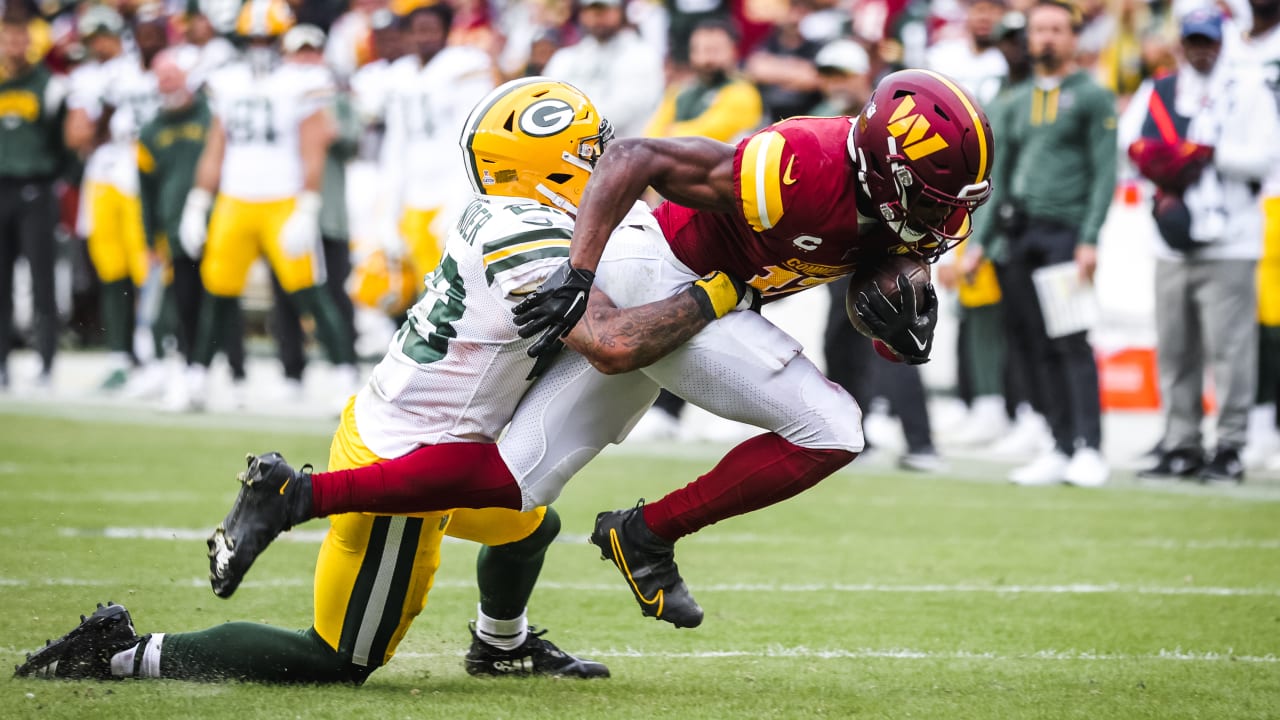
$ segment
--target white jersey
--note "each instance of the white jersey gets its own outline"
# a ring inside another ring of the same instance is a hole
[[[408,320],[394,336],[389,350],[355,400],[356,423],[363,441],[377,456],[396,458],[422,445],[456,442],[495,442],[530,383],[525,379],[535,363],[526,353],[533,340],[518,337],[511,310],[524,294],[536,287],[568,257],[573,221],[568,215],[528,199],[475,196],[448,235],[444,255],[437,269],[426,278],[426,293],[408,312]]]
[[[394,214],[405,207],[424,210],[446,207],[460,208],[471,197],[459,140],[468,113],[494,86],[492,63],[487,53],[468,47],[447,47],[423,66],[416,56],[406,56],[392,63],[382,84],[387,93],[382,99],[386,129],[381,150],[382,194]]]
[[[198,90],[205,84],[212,73],[232,62],[236,57],[235,46],[224,37],[214,37],[202,46],[186,43],[173,48],[178,60],[179,65],[187,70],[187,85],[192,90]]]
[[[937,43],[926,54],[926,64],[929,69],[946,74],[971,93],[982,103],[989,103],[995,98],[1008,74],[1008,65],[1002,53],[993,46],[976,53],[969,38],[957,38]]]
[[[1248,81],[1250,74],[1260,74],[1261,77],[1254,76],[1257,82],[1265,83],[1270,89],[1276,101],[1280,104],[1280,26],[1260,38],[1241,37],[1240,41],[1232,43],[1224,53],[1228,62],[1232,63],[1232,71]],[[1274,168],[1265,181],[1262,192],[1264,197],[1280,197],[1280,164]]]
[[[154,74],[143,67],[137,56],[126,54],[100,64],[89,65],[76,70],[71,77],[71,93],[68,100],[70,108],[83,110],[95,123],[106,113],[110,113],[108,125],[109,140],[92,154],[86,166],[86,179],[112,185],[129,195],[137,194],[138,179],[135,143],[141,127],[154,118],[160,107],[160,98]]]
[[[212,73],[207,84],[213,113],[223,126],[226,142],[219,192],[238,199],[256,201],[277,200],[296,196],[304,187],[300,147],[299,128],[304,119],[329,106],[336,88],[329,71],[322,67],[285,63],[264,77],[256,75],[245,62],[236,62]]]

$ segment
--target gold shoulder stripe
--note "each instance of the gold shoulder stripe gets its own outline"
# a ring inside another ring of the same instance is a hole
[[[744,150],[740,168],[741,203],[744,215],[751,227],[758,232],[770,229],[775,226],[784,213],[781,192],[781,160],[785,143],[783,136],[775,131],[765,131],[759,133],[750,140]]]

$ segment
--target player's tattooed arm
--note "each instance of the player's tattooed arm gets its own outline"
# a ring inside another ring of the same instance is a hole
[[[564,339],[566,345],[583,356],[600,372],[606,374],[620,374],[647,366],[663,357],[696,335],[709,322],[691,293],[685,292],[664,300],[634,308],[620,309],[600,290],[596,289],[589,297],[588,307],[582,319]]]
[[[568,346],[582,355],[599,371],[605,374],[619,374],[645,367],[662,358],[690,339],[710,323],[732,311],[758,308],[759,296],[752,288],[722,272],[713,272],[695,282],[685,291],[663,300],[632,308],[619,308],[599,288],[589,295],[587,309],[580,321],[563,340]]]

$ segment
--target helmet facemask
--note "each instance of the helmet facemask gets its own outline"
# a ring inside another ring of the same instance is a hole
[[[599,133],[582,138],[578,143],[576,153],[562,152],[561,160],[589,176],[593,171],[600,157],[613,137],[613,129],[608,120],[601,118]],[[568,198],[549,187],[541,181],[535,189],[546,198],[551,205],[575,215],[577,214],[577,205]],[[547,176],[546,181],[557,184],[562,184],[572,179],[576,173],[554,173]]]
[[[966,185],[954,196],[928,185],[913,169],[903,155],[891,154],[886,158],[890,164],[890,178],[897,191],[898,200],[881,204],[879,210],[886,223],[906,242],[914,244],[926,260],[935,261],[944,253],[965,240],[972,232],[971,213],[987,200],[991,191],[989,181]]]

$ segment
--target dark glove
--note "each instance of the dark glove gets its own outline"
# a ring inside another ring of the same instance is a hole
[[[938,304],[935,291],[931,283],[925,285],[923,302],[917,307],[914,290],[908,277],[900,273],[896,280],[902,307],[895,307],[877,287],[870,293],[864,291],[854,300],[855,311],[866,324],[875,338],[879,339],[909,364],[922,364],[928,361],[937,319]]]
[[[514,308],[515,320],[520,338],[528,338],[540,333],[540,337],[527,350],[529,357],[538,357],[544,353],[557,351],[558,340],[569,332],[585,312],[589,293],[595,274],[590,271],[573,268],[567,259],[542,285]]]
[[[698,304],[703,316],[709,321],[713,321],[735,310],[759,310],[761,303],[760,294],[751,286],[721,271],[715,271],[694,282],[688,291]]]

